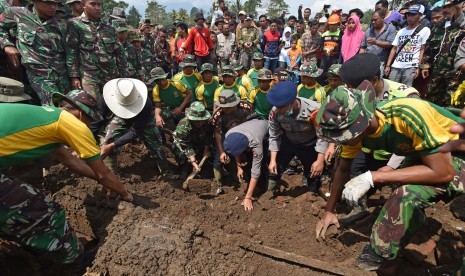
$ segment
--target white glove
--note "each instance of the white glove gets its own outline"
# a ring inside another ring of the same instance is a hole
[[[342,198],[345,199],[350,206],[358,206],[358,200],[364,195],[368,192],[371,187],[374,187],[371,171],[368,171],[352,179],[346,183],[342,194]]]

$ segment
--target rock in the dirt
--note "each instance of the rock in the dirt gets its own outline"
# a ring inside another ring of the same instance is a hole
[[[462,219],[460,220],[465,221],[465,207],[464,209],[465,203],[465,194],[454,199],[450,204],[450,209],[452,213],[457,219]]]
[[[405,248],[404,255],[409,261],[416,265],[417,265],[424,261],[429,257],[434,255],[434,250],[436,247],[436,243],[432,240],[427,240],[429,241],[419,244],[409,243]],[[428,258],[434,260],[434,256],[433,258]]]

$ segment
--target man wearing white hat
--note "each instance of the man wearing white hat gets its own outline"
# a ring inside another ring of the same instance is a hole
[[[155,124],[155,120],[153,104],[147,97],[147,86],[141,81],[136,79],[124,78],[117,78],[106,83],[103,89],[103,97],[99,101],[99,105],[101,114],[104,119],[91,125],[92,130],[96,135],[102,127],[106,126],[104,142],[101,148],[101,154],[103,158],[108,157],[104,162],[114,171],[117,171],[117,156],[116,151],[124,145],[135,140],[138,136],[142,138],[151,155],[155,157],[160,173],[169,179],[175,179],[178,177],[169,172],[168,165],[165,152],[163,148],[161,136]],[[112,112],[115,115],[109,124],[107,119]]]

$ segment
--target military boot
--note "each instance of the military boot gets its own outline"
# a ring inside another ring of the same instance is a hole
[[[222,177],[221,168],[213,168],[214,176],[215,180],[217,184],[217,189],[215,193],[217,195],[224,193],[222,186]]]
[[[162,176],[166,178],[168,180],[174,180],[179,179],[179,175],[175,174],[169,167],[168,161],[165,159],[160,159],[156,161],[160,172]]]

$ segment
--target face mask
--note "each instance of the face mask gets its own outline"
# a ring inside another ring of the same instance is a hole
[[[293,110],[292,105],[289,110],[288,109],[284,115],[286,117],[291,117],[293,113]]]

